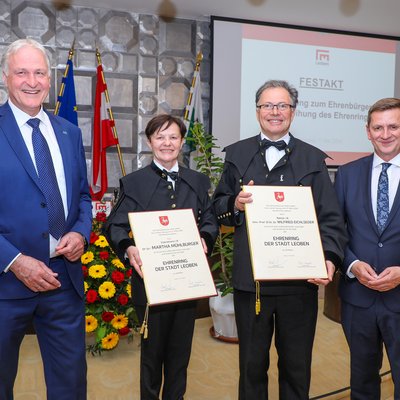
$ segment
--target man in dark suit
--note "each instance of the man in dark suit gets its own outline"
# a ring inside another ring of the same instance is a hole
[[[83,145],[79,128],[65,120],[47,113],[42,106],[50,88],[50,63],[44,47],[32,39],[22,39],[14,42],[6,49],[2,61],[3,80],[8,90],[9,99],[0,109],[0,318],[2,326],[0,330],[0,400],[13,400],[13,388],[18,366],[19,347],[28,327],[33,323],[37,336],[43,360],[48,400],[86,400],[85,331],[83,281],[80,259],[91,230],[91,200],[89,194]]]
[[[340,291],[342,302],[342,324],[349,345],[351,357],[351,398],[355,400],[380,399],[380,380],[379,372],[382,362],[384,344],[390,362],[395,390],[394,399],[400,399],[400,205],[399,181],[400,177],[400,98],[385,98],[376,102],[369,110],[366,129],[368,137],[374,148],[373,154],[350,163],[338,169],[335,186],[341,208],[347,224],[349,239],[342,268]]]
[[[341,262],[346,235],[336,198],[324,160],[327,156],[320,150],[293,137],[289,132],[298,100],[298,92],[286,82],[273,80],[262,85],[256,93],[256,116],[260,125],[261,134],[238,142],[227,147],[223,174],[213,197],[218,220],[224,225],[235,226],[233,278],[235,311],[239,340],[239,359],[240,367],[239,400],[268,399],[268,382],[269,352],[272,336],[275,330],[275,344],[279,358],[279,395],[281,400],[308,399],[310,381],[312,348],[316,324],[318,303],[317,294],[318,284],[327,284],[332,278],[336,266]],[[293,186],[311,186],[325,256],[328,279],[319,279],[291,281],[260,281],[260,288],[257,292],[252,272],[244,209],[244,204],[252,201],[251,194],[241,191],[242,184]],[[255,305],[258,294],[261,302],[261,312],[256,316]]]

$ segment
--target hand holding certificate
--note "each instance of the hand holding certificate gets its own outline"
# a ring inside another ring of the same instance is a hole
[[[216,291],[207,260],[191,208],[178,210],[172,210],[128,213],[129,220],[142,263],[142,270],[147,298],[150,305],[181,301],[212,296],[216,295]]]
[[[311,279],[323,279],[327,278],[325,262],[314,205],[311,188],[307,187],[285,186],[244,186],[243,191],[252,193],[252,202],[245,205],[245,211],[254,280]]]

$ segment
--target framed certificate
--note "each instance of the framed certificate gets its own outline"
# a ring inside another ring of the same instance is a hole
[[[285,186],[244,186],[243,191],[252,193],[253,202],[245,205],[245,212],[254,280],[277,280],[327,278],[326,266],[312,194],[310,187]]]
[[[142,212],[133,212],[128,214],[130,224],[136,245],[139,250],[142,263],[142,269],[146,293],[149,305],[168,303],[214,296],[217,294],[211,273],[192,210],[188,209]]]

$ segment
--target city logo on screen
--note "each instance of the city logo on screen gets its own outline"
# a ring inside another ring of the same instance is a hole
[[[161,225],[166,226],[170,223],[169,222],[168,216],[159,216],[159,220],[161,224]]]
[[[283,202],[285,198],[284,196],[284,192],[274,192],[275,197],[276,201],[281,202]]]
[[[317,65],[329,65],[330,57],[330,55],[329,50],[317,49],[316,50],[316,56],[315,60]]]

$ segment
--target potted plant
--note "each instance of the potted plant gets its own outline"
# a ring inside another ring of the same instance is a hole
[[[215,284],[218,291],[218,296],[210,298],[210,309],[213,320],[213,327],[211,327],[210,332],[213,337],[226,341],[233,342],[237,342],[237,334],[233,303],[233,289],[231,280],[233,261],[233,229],[222,226],[216,241],[211,257],[212,263],[211,270],[213,273]],[[216,140],[211,134],[205,134],[204,128],[201,123],[195,123],[190,130],[189,140],[195,144],[197,152],[197,156],[193,158],[197,165],[197,169],[209,177],[211,182],[211,191],[213,192],[219,181],[223,168],[223,160],[212,152],[219,147],[215,144]]]

